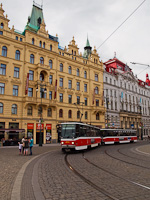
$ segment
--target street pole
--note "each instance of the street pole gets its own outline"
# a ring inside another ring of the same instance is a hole
[[[42,134],[41,129],[42,115],[42,91],[40,86],[41,98],[41,107],[40,120],[40,131],[39,142],[39,146],[42,146]]]

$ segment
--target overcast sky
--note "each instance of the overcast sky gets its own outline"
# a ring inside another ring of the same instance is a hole
[[[143,1],[143,0],[94,0],[46,0],[35,0],[35,2],[41,5],[43,1],[43,11],[46,28],[50,34],[54,36],[58,34],[60,46],[64,47],[67,46],[74,36],[77,44],[79,48],[79,52],[83,52],[84,47],[86,43],[87,33],[92,48],[96,47],[101,60],[104,62],[114,57],[114,52],[116,52],[116,57],[123,62],[128,64],[133,71],[133,73],[137,75],[139,79],[145,80],[146,73],[150,73],[150,67],[139,65],[134,65],[129,62],[140,63],[150,65],[150,1],[146,0],[140,7],[101,47],[98,47],[116,30]],[[10,29],[14,25],[15,29],[23,31],[31,12],[33,3],[33,0],[0,0],[3,5],[3,8],[8,16]],[[140,73],[143,69],[144,71]]]

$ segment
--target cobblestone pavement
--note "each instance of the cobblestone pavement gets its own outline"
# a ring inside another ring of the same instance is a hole
[[[24,164],[28,161],[34,157],[49,151],[52,151],[58,149],[60,150],[60,145],[58,144],[49,144],[49,145],[41,147],[39,147],[35,145],[33,148],[33,156],[27,156],[19,155],[19,151],[18,147],[0,147],[0,200],[10,200],[13,187],[16,177],[18,173],[21,169]]]
[[[107,200],[111,199],[84,181],[70,170],[67,166],[64,159],[65,155],[61,151],[61,147],[58,145],[51,145],[40,147],[33,147],[34,156],[18,156],[19,151],[18,148],[0,148],[0,164],[1,168],[0,175],[1,179],[0,186],[0,199],[5,200],[20,200],[60,200],[58,199],[67,200],[85,199],[88,200]],[[115,145],[105,146],[84,152],[84,156],[80,153],[68,154],[68,162],[81,174],[99,187],[102,188],[120,200],[150,200],[150,145],[148,142],[140,141],[136,144]],[[19,180],[19,175],[23,175]]]

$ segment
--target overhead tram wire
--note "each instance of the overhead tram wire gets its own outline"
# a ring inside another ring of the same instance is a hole
[[[137,64],[145,66],[147,66],[147,68],[143,69],[140,73],[136,74],[139,75],[140,74],[148,68],[150,67],[150,65],[146,64],[139,63],[131,62],[129,63],[133,64]]]
[[[145,0],[141,3],[140,4],[128,17],[115,29],[104,41],[105,42],[101,42],[103,43],[97,48],[97,50],[110,38],[122,25],[135,13],[142,5],[146,0]]]

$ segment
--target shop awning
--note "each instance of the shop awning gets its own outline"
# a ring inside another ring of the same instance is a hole
[[[0,129],[0,132],[4,131],[5,132],[25,132],[25,129]]]

